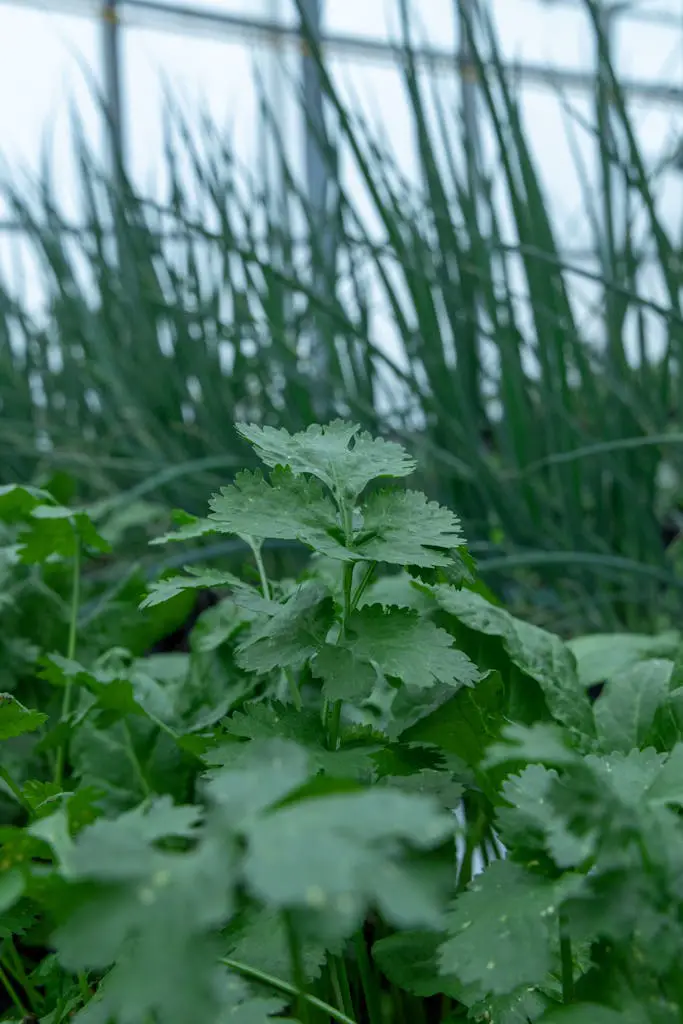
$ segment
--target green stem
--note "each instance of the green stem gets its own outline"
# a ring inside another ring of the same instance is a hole
[[[345,1014],[353,1015],[353,1004],[345,960],[342,956],[331,956],[329,962],[330,971],[333,984],[341,1007]]]
[[[339,735],[341,718],[342,700],[338,700],[333,703],[329,714],[328,725],[328,746],[331,751],[337,750],[339,745]]]
[[[23,1004],[10,979],[1,964],[0,966],[0,980],[7,992],[14,1006],[22,1019],[30,1016],[28,1009]]]
[[[339,1024],[357,1024],[354,1019],[341,1012],[331,1005],[306,992],[299,992],[295,986],[284,980],[271,975],[251,966],[230,958],[222,958],[220,962],[227,967],[244,977],[263,984],[276,991],[293,998],[300,997],[310,1006],[320,1011]]]
[[[75,657],[78,615],[80,597],[80,540],[76,535],[73,565],[72,589],[67,650],[67,658],[72,661]],[[55,783],[61,788],[63,781],[64,766],[66,758],[68,741],[66,737],[61,743],[58,749],[55,771]],[[73,678],[69,675],[66,680],[61,713],[61,722],[65,722],[70,715],[73,684]]]
[[[560,948],[563,1004],[571,1004],[574,1000],[573,958],[572,954],[571,941],[568,930],[566,915],[561,912],[559,916]]]
[[[8,770],[0,765],[0,777],[6,784],[12,794],[24,809],[30,814],[32,814],[32,810],[31,806],[25,798],[20,787],[12,777]]]
[[[254,555],[259,575],[263,595],[266,600],[271,600],[271,590],[262,556],[261,546],[251,539],[250,544]]]
[[[30,979],[26,974],[23,963],[11,936],[6,941],[10,959],[12,963],[12,972],[14,976],[24,989],[31,1003],[31,1008],[37,1016],[40,1005],[41,1006],[42,1000]]]
[[[306,982],[301,951],[301,944],[290,912],[284,911],[283,915],[293,977],[297,996],[297,1016],[301,1024],[309,1024],[309,1006],[305,997],[306,991]]]
[[[379,1002],[376,982],[362,929],[356,935],[354,940],[360,976],[365,998],[369,1024],[383,1024],[381,1010]]]
[[[377,566],[377,562],[370,562],[367,566],[366,570],[351,600],[351,609],[354,610],[357,606],[360,599],[371,581]]]
[[[140,784],[141,789],[145,798],[149,798],[153,793],[145,777],[141,764],[134,746],[133,738],[128,723],[125,718],[121,720],[126,742],[126,751],[135,774]]]

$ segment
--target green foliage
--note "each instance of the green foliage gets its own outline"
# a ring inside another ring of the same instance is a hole
[[[531,1021],[675,1021],[683,1010],[680,958],[683,953],[683,724],[680,663],[641,643],[640,656],[609,670],[603,695],[591,705],[575,655],[560,637],[520,621],[482,596],[455,515],[406,490],[374,490],[374,480],[405,476],[412,462],[397,444],[375,443],[353,426],[338,422],[297,435],[243,427],[273,473],[244,476],[212,500],[212,525],[245,537],[255,564],[241,575],[206,567],[151,583],[146,596],[136,592],[142,620],[201,587],[223,588],[223,601],[200,618],[186,651],[141,657],[119,644],[107,645],[79,614],[81,591],[89,591],[115,621],[118,611],[88,578],[89,527],[78,527],[70,550],[48,529],[37,546],[55,542],[58,556],[30,569],[17,558],[8,571],[54,595],[56,647],[44,645],[8,675],[11,686],[0,698],[0,987],[0,1019],[97,1024],[266,1024],[274,1020],[379,1024],[423,1018],[525,1024]],[[299,579],[275,579],[266,569],[263,544],[287,530],[315,554]],[[20,487],[0,495],[0,504],[17,535],[78,517],[35,518],[38,496]],[[1,611],[12,625],[30,623],[35,591],[29,588]]]

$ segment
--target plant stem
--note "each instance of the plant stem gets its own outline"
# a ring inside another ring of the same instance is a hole
[[[32,1010],[37,1014],[42,1001],[33,984],[26,974],[22,960],[18,952],[11,935],[6,941],[10,959],[12,963],[12,973],[22,986],[30,1000]]]
[[[338,994],[341,1007],[346,1015],[353,1015],[353,1004],[345,961],[343,956],[331,956],[329,962],[330,971],[334,987]]]
[[[290,912],[285,910],[283,915],[293,976],[297,997],[297,1016],[301,1024],[308,1024],[309,1020],[308,1003],[305,997],[306,982],[301,951],[301,944]]]
[[[31,805],[27,802],[23,795],[21,788],[12,777],[8,770],[0,765],[0,777],[6,784],[12,794],[24,809],[30,814],[32,813]]]
[[[330,1004],[306,992],[299,992],[295,986],[284,980],[268,974],[259,969],[230,958],[222,958],[220,962],[227,967],[244,977],[263,984],[285,995],[302,999],[309,1005],[327,1015],[338,1024],[357,1024],[354,1019],[339,1011]]]
[[[574,999],[573,962],[571,943],[566,916],[563,912],[560,912],[559,917],[560,947],[563,1003],[568,1004],[572,1003]]]
[[[377,562],[371,562],[367,565],[366,570],[357,587],[351,601],[351,609],[354,610],[357,606],[360,599],[367,588],[372,578],[377,567]]]
[[[267,600],[271,600],[271,590],[262,556],[261,545],[256,543],[252,538],[250,543],[256,563],[259,575],[263,596]]]
[[[29,1012],[22,1003],[20,998],[2,965],[0,965],[0,979],[10,998],[13,1004],[22,1018],[29,1017]]]
[[[72,590],[70,611],[69,630],[67,648],[67,657],[70,661],[75,658],[78,615],[80,596],[80,539],[76,535],[73,565]],[[64,738],[58,748],[54,782],[61,787],[63,782],[63,775],[67,749],[68,738]],[[72,676],[68,676],[66,681],[60,721],[65,722],[70,715],[73,684]]]
[[[375,978],[363,933],[360,929],[356,934],[354,941],[362,987],[364,993],[369,1024],[382,1024],[382,1017]]]

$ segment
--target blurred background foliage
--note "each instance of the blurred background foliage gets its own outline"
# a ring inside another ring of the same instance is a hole
[[[319,144],[328,179],[323,203],[313,204],[292,161],[275,112],[264,97],[257,129],[275,145],[277,185],[266,164],[245,168],[229,137],[207,113],[188,115],[169,95],[165,119],[165,199],[152,201],[128,178],[123,164],[104,166],[74,122],[82,222],[74,229],[60,207],[48,158],[38,180],[12,174],[3,184],[3,198],[39,263],[46,302],[37,314],[0,278],[0,482],[49,481],[61,496],[96,504],[120,555],[99,571],[121,581],[133,562],[151,573],[169,564],[145,550],[146,537],[176,507],[202,513],[209,493],[250,461],[232,426],[239,418],[296,429],[342,415],[404,442],[419,459],[421,488],[458,511],[485,581],[515,611],[564,633],[632,628],[652,631],[680,621],[683,593],[676,541],[681,496],[683,380],[682,227],[663,220],[658,192],[677,155],[668,152],[654,169],[640,149],[626,94],[613,63],[599,5],[586,1],[598,52],[591,125],[583,123],[564,96],[568,132],[591,132],[601,172],[597,193],[585,175],[583,216],[591,234],[584,259],[565,255],[523,120],[514,81],[504,68],[495,32],[484,11],[472,4],[465,29],[477,90],[476,116],[486,127],[494,148],[486,161],[478,151],[468,117],[435,70],[416,60],[414,28],[405,16],[400,58],[418,164],[418,186],[404,175],[399,157],[379,125],[342,95],[311,32],[307,41],[330,116]],[[185,563],[236,552],[235,545],[216,545],[177,556]],[[348,189],[339,168],[342,152],[361,188]],[[579,293],[589,297],[590,319],[578,310]]]

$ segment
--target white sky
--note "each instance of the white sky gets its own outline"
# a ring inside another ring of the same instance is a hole
[[[68,116],[70,104],[77,106],[91,143],[101,145],[101,127],[84,78],[84,69],[100,80],[100,30],[94,19],[49,13],[50,0],[42,11],[0,0],[0,111],[0,174],[7,168],[37,171],[48,128],[52,137],[52,165],[57,192],[69,217],[78,215],[78,199],[69,152]],[[254,60],[274,74],[272,60],[239,42],[131,27],[124,30],[123,71],[130,163],[134,180],[146,192],[159,195],[163,187],[161,108],[164,81],[188,104],[201,101],[220,124],[231,124],[237,148],[247,161],[255,158],[256,95],[252,75]],[[574,6],[552,0],[489,0],[504,57],[588,71],[593,63],[593,36],[580,2]],[[520,91],[524,120],[558,224],[568,242],[579,246],[589,239],[588,223],[565,112],[553,91],[524,84]],[[681,17],[681,29],[621,20],[615,40],[618,69],[625,77],[683,85],[683,0],[640,0],[640,7],[664,10]],[[379,115],[382,127],[407,171],[414,167],[412,131],[397,69],[335,58],[331,65],[346,94],[359,96],[369,112]],[[397,0],[327,0],[325,27],[333,32],[389,39],[397,26]],[[673,140],[683,140],[683,109],[633,102],[632,109],[639,140],[649,159],[656,160]],[[418,0],[420,33],[431,43],[447,47],[455,42],[454,0]],[[259,16],[278,10],[283,18],[293,20],[294,0],[203,0],[202,6]],[[678,234],[683,217],[683,175],[669,173],[663,183],[660,206],[667,225]],[[574,121],[575,144],[597,190],[596,164],[590,135]],[[281,106],[283,122],[296,159],[301,153],[301,137],[294,108],[285,101]],[[8,232],[0,230],[0,272],[14,273],[17,247]],[[575,116],[592,121],[591,97],[580,91],[566,96]],[[443,95],[456,97],[454,82],[443,81]],[[357,176],[346,168],[348,188],[358,189]],[[8,216],[0,198],[0,221]]]

